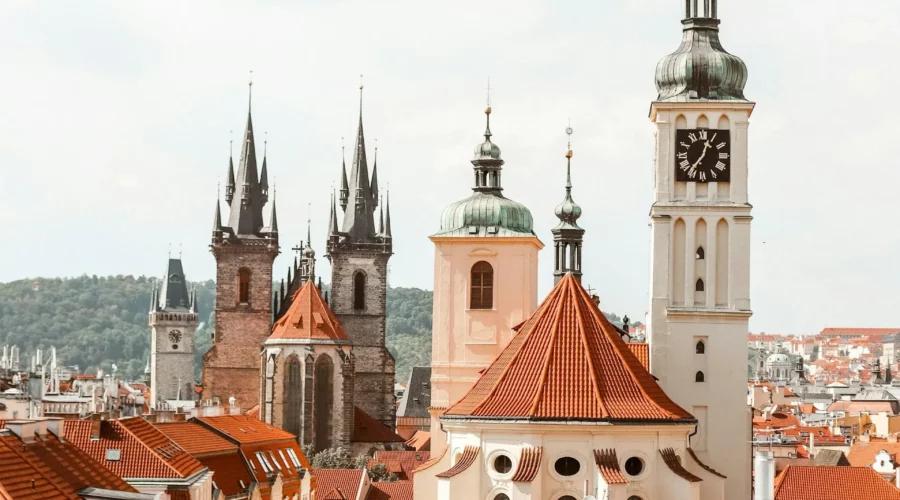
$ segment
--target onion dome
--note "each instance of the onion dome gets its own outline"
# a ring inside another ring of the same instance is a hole
[[[700,101],[746,101],[743,91],[748,77],[748,71],[745,64],[740,58],[725,51],[719,39],[719,27],[720,21],[717,17],[717,0],[707,0],[698,6],[699,0],[685,0],[685,17],[682,21],[683,29],[683,41],[675,52],[663,58],[657,65],[655,79],[658,92],[657,101],[681,102]]]
[[[581,229],[577,224],[577,220],[581,217],[582,209],[573,199],[571,193],[572,188],[571,177],[571,160],[573,153],[570,148],[565,155],[568,161],[567,170],[567,178],[565,199],[555,209],[555,214],[560,222],[555,229]]]
[[[472,161],[475,179],[474,194],[466,199],[451,204],[443,211],[440,230],[435,236],[478,236],[501,237],[534,236],[532,215],[526,206],[502,196],[501,173],[504,162],[500,155],[500,148],[490,140],[492,136],[489,123],[492,108],[488,107],[485,111],[487,125],[484,135],[484,141],[475,148],[475,156]]]

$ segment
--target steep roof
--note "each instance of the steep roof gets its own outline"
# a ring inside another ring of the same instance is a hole
[[[286,340],[313,340],[330,341],[340,343],[348,342],[348,338],[339,321],[324,300],[321,293],[312,280],[308,280],[294,295],[289,309],[273,326],[269,341]]]
[[[187,452],[193,455],[222,452],[236,451],[238,446],[223,438],[208,428],[193,422],[169,422],[155,424],[156,428],[171,439]]]
[[[852,466],[859,467],[868,467],[875,463],[875,457],[880,451],[884,450],[891,456],[894,461],[898,461],[898,455],[900,455],[900,443],[893,443],[882,440],[874,440],[867,442],[856,440],[851,447],[847,455],[847,459]]]
[[[356,442],[405,442],[404,438],[394,433],[391,429],[369,415],[358,407],[354,407],[354,426],[352,434],[351,441]]]
[[[517,333],[465,396],[447,410],[443,418],[451,418],[614,421],[695,422],[694,418],[666,395],[611,324],[594,304],[590,297],[573,275],[567,274],[558,283],[530,318],[519,327]]]
[[[414,451],[376,451],[373,458],[369,460],[369,467],[373,466],[378,463],[383,463],[390,472],[397,473],[401,480],[411,478],[415,469],[430,460],[430,452]]]
[[[376,482],[372,483],[365,500],[413,500],[413,483],[406,481],[401,481],[397,482]]]
[[[226,416],[199,417],[195,419],[222,434],[226,435],[239,444],[247,444],[274,441],[295,440],[294,435],[265,423],[255,418],[244,415],[224,415]]]
[[[845,500],[851,491],[854,498],[863,498],[867,500],[900,500],[900,490],[869,467],[796,466],[792,465],[785,468],[775,481],[774,494],[775,500]]]
[[[362,484],[365,471],[362,469],[313,469],[312,473],[317,479],[317,493],[316,498],[320,498],[326,500],[333,500],[356,499],[358,493]]]
[[[626,344],[635,355],[641,363],[644,368],[649,371],[650,366],[649,359],[649,343],[641,343],[631,342]]]
[[[402,397],[399,403],[399,407],[397,411],[397,417],[410,417],[429,418],[430,414],[428,410],[431,400],[431,391],[430,387],[431,367],[422,367],[418,366],[412,368],[407,388]]]
[[[181,259],[177,259],[169,258],[167,267],[166,274],[163,278],[158,298],[158,310],[165,311],[186,311],[190,310],[192,303],[187,287],[185,276]]]

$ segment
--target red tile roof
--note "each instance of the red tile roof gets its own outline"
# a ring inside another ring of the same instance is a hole
[[[554,288],[530,318],[521,325],[512,339],[466,395],[446,411],[443,418],[464,417],[497,418],[624,421],[693,422],[694,418],[667,396],[620,336],[615,328],[598,309],[582,286],[571,274],[567,274]]]
[[[677,475],[690,482],[700,482],[702,479],[686,470],[683,466],[678,456],[677,456],[673,448],[667,448],[659,451],[662,457],[664,462],[671,471]]]
[[[405,445],[417,451],[430,451],[430,432],[428,431],[417,430],[410,438],[406,440]]]
[[[451,468],[444,472],[437,474],[436,477],[445,479],[453,477],[465,471],[468,467],[472,465],[479,454],[481,448],[477,446],[466,446],[463,452],[456,462]]]
[[[363,481],[363,475],[365,471],[361,469],[313,469],[312,473],[317,479],[317,492],[316,496],[317,500],[346,500],[355,499]]]
[[[894,333],[900,333],[900,328],[834,328],[831,327],[827,328],[823,328],[819,335],[831,335],[846,336],[850,335],[859,336],[882,336]]]
[[[649,343],[631,343],[627,343],[627,345],[638,359],[646,370],[649,370]]]
[[[373,459],[370,460],[370,466],[379,463],[383,463],[388,468],[390,472],[397,473],[400,479],[411,479],[413,473],[416,468],[427,462],[430,458],[430,453],[426,451],[376,451]]]
[[[893,443],[882,440],[874,440],[867,442],[856,440],[850,448],[847,458],[852,466],[870,466],[875,463],[875,458],[878,453],[883,450],[887,452],[895,462],[900,452],[900,443]]]
[[[405,439],[398,435],[385,425],[379,421],[374,419],[358,407],[354,407],[354,426],[351,440],[355,442],[405,442]]]
[[[213,481],[226,497],[240,494],[246,491],[254,480],[247,468],[240,452],[236,450],[232,452],[210,454],[206,454],[196,457],[198,461],[214,473],[213,477]]]
[[[845,500],[849,497],[871,500],[900,500],[900,491],[871,468],[865,467],[825,466],[800,466],[792,465],[785,468],[775,481],[775,500]]]
[[[224,415],[226,416],[203,417],[196,417],[197,420],[225,434],[240,444],[257,443],[271,441],[293,440],[297,437],[292,434],[265,423],[255,418],[245,415]]]
[[[426,462],[416,468],[413,472],[418,472],[430,468],[436,464],[446,455],[448,447],[444,446],[442,451],[440,455],[433,456]]]
[[[413,483],[404,481],[399,482],[378,482],[372,483],[365,500],[413,500]]]
[[[536,476],[540,469],[542,458],[542,447],[526,447],[521,450],[521,454],[518,466],[515,473],[511,479],[514,482],[531,482]]]
[[[347,341],[348,338],[337,318],[325,302],[319,290],[311,279],[293,295],[291,304],[288,310],[274,325],[269,339],[314,339],[338,341]]]
[[[604,450],[594,450],[595,462],[599,472],[607,484],[626,484],[627,481],[620,469],[615,449],[606,449]]]
[[[175,442],[183,449],[196,457],[201,454],[232,451],[236,451],[238,446],[221,437],[210,429],[199,424],[191,422],[171,422],[167,423],[155,423],[156,428]]]
[[[151,424],[139,417],[102,421],[99,439],[91,439],[92,422],[88,420],[65,420],[65,438],[79,448],[96,461],[123,478],[186,478],[204,469],[199,462]],[[119,460],[106,460],[108,449],[121,449]]]
[[[695,453],[692,448],[687,448],[688,453],[697,464],[702,468],[708,472],[724,479],[728,478],[714,469],[710,467],[700,460],[698,456]]]

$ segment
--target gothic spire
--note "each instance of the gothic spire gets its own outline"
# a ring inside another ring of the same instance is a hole
[[[270,219],[270,228],[269,233],[278,233],[278,227],[276,209],[276,203],[273,198]]]
[[[346,211],[349,195],[349,186],[348,182],[345,158],[345,149],[342,143],[342,160],[341,177],[340,200],[340,204],[343,211]]]
[[[384,211],[382,206],[379,210],[379,219],[378,234],[383,234],[384,232]]]
[[[562,203],[556,207],[555,213],[560,222],[552,231],[554,237],[555,255],[555,265],[554,276],[555,282],[560,281],[565,274],[570,273],[580,282],[582,274],[582,245],[584,229],[578,226],[577,221],[583,210],[574,201],[571,194],[572,189],[571,174],[571,159],[573,154],[569,140],[566,154],[567,164],[567,175],[565,189],[565,197]],[[567,127],[566,132],[570,138],[573,132],[572,127]]]
[[[242,140],[240,160],[237,174],[234,194],[240,196],[234,196],[230,203],[229,223],[228,224],[236,235],[256,235],[264,226],[263,222],[262,209],[265,202],[260,188],[251,111],[248,104],[248,113],[246,127]],[[252,90],[252,81],[249,86]]]
[[[162,284],[157,293],[157,310],[170,311],[176,310],[181,311],[190,310],[191,305],[190,301],[191,299],[187,287],[181,259],[169,258],[165,275],[162,281]]]
[[[374,152],[375,151],[372,177],[371,179],[370,188],[372,196],[373,209],[378,206],[379,202],[379,190],[378,186],[377,163],[377,151],[378,153],[377,138]]]
[[[335,194],[333,190],[331,200],[327,239],[330,240],[332,236],[336,234],[337,230],[337,220],[336,211]]]
[[[360,109],[356,144],[351,168],[348,202],[342,226],[342,232],[348,234],[351,241],[362,242],[370,240],[375,234],[373,193],[370,188],[362,114],[362,85],[360,85]]]
[[[222,231],[222,226],[220,204],[218,197],[216,203],[214,219],[214,227],[213,232],[214,236],[219,235]]]
[[[268,203],[268,193],[269,187],[268,183],[267,162],[267,138],[264,142],[264,157],[259,180],[261,197],[263,203]]]
[[[392,238],[391,224],[390,211],[389,201],[389,197],[390,191],[387,192],[385,207],[385,215],[383,236],[386,238]]]
[[[234,153],[230,152],[229,157],[229,164],[227,173],[226,188],[225,197],[226,203],[231,204],[235,190],[235,178],[233,162],[233,154]],[[232,141],[230,141],[230,149],[233,149],[232,145]]]

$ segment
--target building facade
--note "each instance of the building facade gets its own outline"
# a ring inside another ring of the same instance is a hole
[[[747,499],[750,494],[750,419],[745,400],[748,322],[751,315],[749,285],[751,205],[748,200],[748,123],[755,104],[743,96],[748,71],[742,60],[724,51],[718,37],[717,1],[684,0],[683,41],[677,51],[661,60],[656,69],[657,99],[651,104],[650,119],[656,129],[654,200],[650,213],[651,233],[651,295],[648,325],[652,372],[668,395],[697,418],[699,427],[690,444],[701,458],[720,465],[726,477],[726,499]]]

